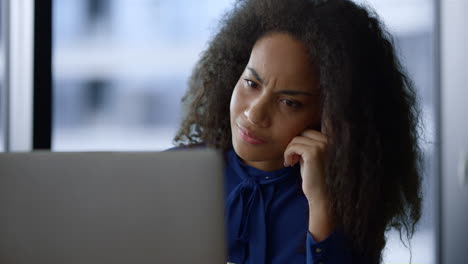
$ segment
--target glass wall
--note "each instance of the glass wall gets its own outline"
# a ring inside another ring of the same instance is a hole
[[[156,0],[56,0],[53,7],[53,48],[54,104],[52,149],[56,151],[103,150],[161,150],[171,147],[171,142],[181,118],[181,98],[187,86],[187,79],[193,67],[222,14],[232,1],[226,0],[197,1],[183,0],[160,1]]]
[[[5,145],[4,134],[4,127],[3,102],[4,91],[5,70],[5,64],[4,66],[5,58],[5,49],[4,45],[5,41],[4,39],[3,20],[3,2],[4,1],[0,0],[0,151],[2,151],[3,152],[5,148],[4,143]]]

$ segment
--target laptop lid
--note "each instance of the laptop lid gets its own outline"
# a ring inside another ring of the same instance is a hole
[[[0,262],[5,264],[62,263],[225,263],[224,208],[223,159],[219,152],[207,149],[163,152],[121,152],[63,153],[45,152],[0,154]]]

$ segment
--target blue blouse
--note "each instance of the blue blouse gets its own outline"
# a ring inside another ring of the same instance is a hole
[[[352,263],[351,251],[346,248],[342,229],[337,229],[322,241],[316,242],[308,230],[308,202],[302,191],[299,165],[292,167],[286,167],[279,170],[268,172],[257,169],[243,163],[232,148],[225,153],[226,157],[225,179],[226,225],[228,253],[228,262],[239,264],[262,264],[266,263],[279,264],[290,263],[288,264],[337,263],[343,264]]]
[[[343,231],[340,227],[323,240],[317,243],[308,231],[308,202],[302,190],[302,181],[299,164],[269,172],[260,170],[243,163],[231,147],[225,154],[226,163],[225,172],[225,214],[228,252],[228,263],[245,264],[344,264],[353,263],[351,251],[346,247]],[[184,147],[177,147],[169,150],[184,149]]]

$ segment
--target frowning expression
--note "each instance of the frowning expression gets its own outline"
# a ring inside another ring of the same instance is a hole
[[[306,129],[320,126],[320,118],[318,77],[311,63],[304,44],[287,33],[270,33],[257,41],[252,50],[248,64],[239,79],[232,94],[230,106],[230,117],[233,147],[241,159],[246,163],[254,167],[265,170],[274,170],[282,167],[284,150],[292,139]]]

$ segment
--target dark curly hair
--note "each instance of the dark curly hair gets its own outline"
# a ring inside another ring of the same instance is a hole
[[[233,90],[249,59],[252,48],[258,39],[271,32],[285,32],[303,42],[309,50],[311,63],[318,69],[321,91],[321,110],[325,115],[329,141],[326,172],[330,209],[343,227],[356,260],[380,264],[386,241],[385,232],[394,227],[410,241],[421,215],[421,194],[422,152],[418,142],[420,138],[420,108],[414,88],[396,56],[392,39],[374,11],[347,0],[314,1],[310,0],[238,0],[231,11],[226,14],[221,21],[219,31],[211,40],[207,49],[202,54],[189,81],[189,88],[182,100],[185,106],[186,115],[174,140],[175,145],[184,146],[202,143],[226,151],[231,145],[231,138],[229,106]]]

